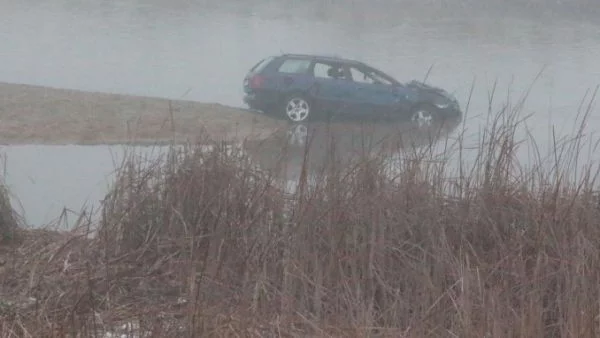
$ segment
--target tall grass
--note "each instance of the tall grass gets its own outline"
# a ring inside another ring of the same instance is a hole
[[[0,243],[14,239],[15,231],[17,227],[17,216],[11,205],[9,192],[4,182],[0,182]]]
[[[136,324],[132,334],[157,336],[298,336],[483,337],[594,337],[600,335],[600,201],[594,193],[596,172],[590,170],[575,179],[565,179],[584,144],[577,140],[562,159],[556,144],[556,166],[550,169],[540,164],[525,171],[515,157],[521,141],[515,138],[516,130],[522,125],[520,104],[493,113],[480,139],[476,161],[452,169],[446,161],[437,161],[432,150],[403,149],[402,167],[390,176],[386,153],[366,152],[347,162],[327,161],[312,184],[305,169],[292,196],[282,190],[278,178],[258,169],[244,153],[220,143],[209,149],[194,144],[175,149],[150,164],[133,157],[124,162],[112,190],[104,202],[100,224],[93,239],[77,230],[39,248],[34,256],[16,255],[15,273],[23,282],[12,287],[13,292],[34,298],[35,302],[0,312],[3,336],[99,336]],[[460,160],[464,140],[459,136],[456,144],[445,149]],[[329,151],[335,153],[336,143],[332,140]],[[541,154],[531,160],[542,162]]]

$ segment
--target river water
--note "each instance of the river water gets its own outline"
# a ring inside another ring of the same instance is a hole
[[[98,145],[91,146],[68,145],[12,145],[0,147],[2,175],[10,193],[12,205],[28,224],[35,227],[49,225],[67,228],[76,225],[80,214],[86,215],[94,221],[98,220],[100,206],[121,167],[126,159],[132,159],[141,165],[163,163],[171,147],[165,146]],[[460,121],[456,120],[442,128],[435,126],[416,128],[408,124],[369,124],[351,123],[294,125],[278,130],[268,137],[236,146],[257,166],[272,173],[282,183],[281,188],[294,192],[303,167],[306,163],[309,173],[317,173],[332,160],[342,165],[359,156],[376,151],[397,156],[400,143],[414,149],[426,147],[438,140],[445,138],[454,131]],[[309,159],[304,157],[308,147]],[[338,154],[331,160],[331,152]]]
[[[264,56],[286,52],[335,54],[363,60],[388,72],[401,81],[424,78],[430,68],[428,83],[443,87],[457,96],[463,108],[466,104],[471,86],[475,86],[469,112],[464,122],[465,134],[476,135],[486,117],[489,92],[497,82],[494,109],[499,108],[509,95],[515,102],[540,74],[526,102],[523,114],[533,114],[527,121],[530,134],[543,149],[552,143],[552,127],[560,135],[572,131],[579,106],[586,94],[600,84],[600,28],[598,16],[581,14],[599,12],[600,5],[591,1],[577,0],[568,12],[559,7],[537,5],[521,11],[522,1],[466,1],[445,2],[434,0],[416,2],[384,0],[370,1],[255,1],[123,0],[119,1],[71,0],[0,0],[0,81],[97,91],[217,102],[242,107],[242,79],[249,68]],[[12,147],[3,151],[12,171],[7,176],[8,183],[15,186],[29,214],[36,213],[34,224],[54,217],[50,211],[32,212],[52,196],[25,187],[27,172],[34,171],[40,182],[50,180],[64,184],[65,200],[80,201],[104,179],[100,173],[109,173],[108,156],[94,159],[99,150],[88,148],[52,148],[61,153],[40,164],[39,149]],[[600,129],[600,111],[594,105],[586,127],[591,133]],[[82,183],[65,181],[81,174]],[[41,174],[41,170],[56,166],[55,171]]]

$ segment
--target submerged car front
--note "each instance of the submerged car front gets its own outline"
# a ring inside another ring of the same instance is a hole
[[[414,80],[407,84],[407,87],[414,91],[418,101],[424,103],[428,103],[436,107],[441,112],[448,116],[459,116],[462,114],[458,100],[444,89],[433,86]]]

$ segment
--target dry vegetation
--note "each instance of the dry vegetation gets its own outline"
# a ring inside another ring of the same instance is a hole
[[[12,240],[17,230],[17,218],[11,205],[9,197],[9,193],[4,183],[0,183],[0,244],[7,242]],[[0,264],[2,264],[1,260]]]
[[[214,139],[226,139],[259,137],[280,125],[280,121],[247,111],[218,104],[210,104],[188,101],[163,99],[126,95],[87,92],[27,85],[0,83],[0,144],[98,144],[147,143],[154,144],[192,141],[203,135],[209,135]]]
[[[273,177],[255,168],[243,154],[227,150],[221,144],[208,151],[194,145],[174,151],[155,163],[145,163],[133,157],[123,163],[118,180],[104,202],[101,221],[93,237],[88,237],[86,224],[70,233],[24,232],[2,274],[2,293],[16,298],[0,302],[0,331],[3,337],[82,336],[104,336],[135,325],[130,334],[160,337],[242,336],[249,337],[335,336],[446,337],[597,337],[600,333],[600,208],[594,192],[595,174],[590,171],[576,181],[566,180],[570,165],[548,170],[519,171],[514,156],[518,143],[513,134],[520,124],[517,108],[507,107],[492,118],[481,138],[478,162],[454,176],[445,162],[427,161],[434,155],[426,149],[409,151],[399,173],[390,176],[384,161],[386,155],[360,156],[343,165],[333,160],[317,176],[318,184],[310,184],[304,175],[292,196],[281,191]],[[584,143],[577,141],[563,153],[557,144],[557,164],[570,163]]]

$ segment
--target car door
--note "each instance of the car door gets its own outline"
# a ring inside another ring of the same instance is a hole
[[[316,60],[312,66],[312,72],[314,79],[313,91],[312,95],[320,110],[332,113],[344,112],[351,101],[350,93],[352,85],[343,69],[343,65],[339,63],[327,61],[322,61]]]
[[[371,115],[379,116],[387,113],[394,109],[398,102],[398,94],[392,85],[383,79],[378,77],[366,68],[359,65],[348,65],[348,69],[351,79],[352,87],[350,91],[351,107],[352,114],[364,116]]]

